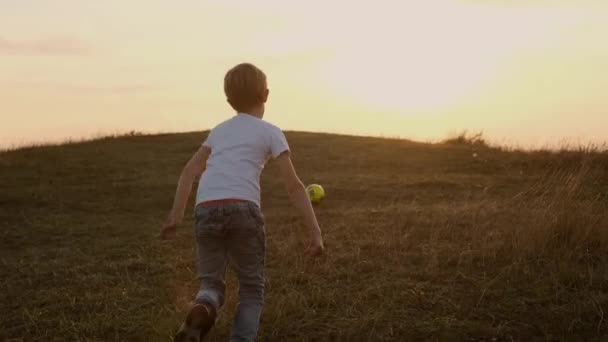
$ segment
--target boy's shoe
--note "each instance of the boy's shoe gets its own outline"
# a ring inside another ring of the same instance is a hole
[[[212,305],[205,303],[201,304],[195,304],[188,314],[187,318],[178,331],[174,338],[174,342],[200,342],[206,336],[208,332],[214,325],[216,317],[216,310]]]

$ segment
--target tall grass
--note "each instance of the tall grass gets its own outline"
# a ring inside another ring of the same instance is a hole
[[[552,256],[571,260],[580,258],[590,253],[606,256],[608,252],[608,207],[606,185],[608,173],[606,159],[595,153],[580,152],[574,153],[558,154],[557,159],[547,167],[545,173],[535,185],[515,197],[512,204],[515,209],[515,225],[511,230],[510,249],[513,254],[519,256]]]
[[[451,145],[464,145],[483,146],[488,146],[486,139],[484,137],[483,132],[470,132],[465,130],[459,133],[452,134],[445,139],[441,141],[441,143]]]

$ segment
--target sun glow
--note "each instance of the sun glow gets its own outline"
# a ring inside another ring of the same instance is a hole
[[[483,130],[491,137],[508,137],[523,144],[543,139],[560,139],[571,134],[597,140],[608,140],[608,135],[597,127],[608,125],[605,113],[608,108],[604,94],[608,77],[608,4],[598,1],[531,1],[521,5],[503,1],[452,1],[448,0],[351,2],[314,0],[303,2],[261,0],[255,2],[239,0],[187,1],[177,5],[166,2],[144,1],[89,3],[73,0],[61,1],[6,0],[0,4],[0,145],[23,142],[86,136],[101,132],[132,131],[189,131],[211,127],[230,114],[221,90],[222,73],[234,64],[245,60],[254,62],[268,73],[271,91],[268,119],[287,129],[404,136],[420,139],[442,138],[448,132],[462,129]],[[551,123],[551,130],[541,129],[541,122]]]

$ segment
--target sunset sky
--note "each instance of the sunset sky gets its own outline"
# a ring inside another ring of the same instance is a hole
[[[0,147],[33,142],[53,141],[129,131],[160,132],[207,130],[231,115],[222,91],[223,75],[228,68],[242,61],[254,62],[267,73],[271,92],[266,119],[285,129],[403,137],[419,140],[437,140],[464,129],[482,132],[496,142],[532,146],[562,142],[608,142],[608,0],[471,1],[444,0],[406,1],[296,1],[194,0],[166,1],[0,0]]]

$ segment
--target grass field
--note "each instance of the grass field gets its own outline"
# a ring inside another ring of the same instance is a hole
[[[327,254],[314,261],[303,256],[305,231],[297,212],[289,204],[274,165],[269,164],[262,177],[263,199],[268,242],[266,303],[261,321],[260,341],[605,341],[608,337],[608,203],[608,154],[597,152],[510,152],[456,139],[452,144],[427,144],[397,140],[300,133],[288,133],[295,164],[304,183],[321,183],[329,196],[316,210],[325,235]],[[184,316],[186,308],[197,289],[191,214],[181,228],[177,240],[165,243],[157,239],[158,230],[170,207],[179,172],[206,134],[185,134],[118,137],[68,145],[28,148],[0,153],[0,342],[10,338],[31,341],[168,341]],[[234,276],[230,274],[227,306],[208,341],[226,341],[237,293]]]

